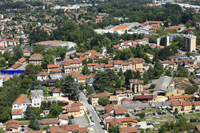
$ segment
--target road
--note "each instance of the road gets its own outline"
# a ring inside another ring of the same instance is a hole
[[[97,133],[104,133],[105,132],[102,128],[101,124],[100,123],[101,121],[94,109],[92,105],[89,104],[85,95],[81,92],[79,95],[79,100],[81,100],[84,105],[84,106],[87,110],[88,112],[89,110],[89,115],[91,116],[93,121],[94,121],[95,125],[94,123],[94,132]]]

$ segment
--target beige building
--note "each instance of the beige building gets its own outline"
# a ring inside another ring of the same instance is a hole
[[[62,65],[63,63],[63,68],[65,73],[69,73],[73,71],[80,72],[82,71],[82,61],[78,59],[74,59],[76,60],[71,60],[63,61]]]
[[[29,63],[31,63],[35,65],[41,65],[42,63],[43,56],[40,54],[35,54],[31,55],[31,57],[29,59]]]
[[[88,96],[89,102],[94,106],[98,105],[98,99],[102,97],[107,98],[109,97],[109,94],[107,93],[101,93],[97,94],[92,94]]]
[[[130,89],[133,90],[134,93],[138,93],[142,92],[144,87],[143,83],[145,83],[141,80],[135,79],[131,79],[129,80],[130,84]]]
[[[184,38],[184,48],[183,49],[188,52],[191,52],[196,51],[196,36],[192,35],[185,35]]]
[[[200,110],[200,101],[195,101],[193,102],[194,110]]]

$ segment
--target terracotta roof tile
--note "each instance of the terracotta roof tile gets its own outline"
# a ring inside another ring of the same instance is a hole
[[[22,94],[19,96],[18,97],[13,103],[14,104],[22,104],[24,102],[27,97],[27,95],[23,94]]]
[[[59,67],[58,64],[49,64],[51,65],[47,65],[47,68],[51,69],[52,68],[58,68]]]
[[[18,61],[22,63],[26,61],[26,58],[23,57],[18,60]]]
[[[22,109],[13,109],[12,111],[12,115],[21,115],[22,113]]]

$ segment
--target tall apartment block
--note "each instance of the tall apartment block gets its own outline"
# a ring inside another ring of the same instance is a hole
[[[185,35],[184,38],[184,45],[183,49],[188,52],[191,52],[196,51],[196,36],[189,34],[191,35]]]

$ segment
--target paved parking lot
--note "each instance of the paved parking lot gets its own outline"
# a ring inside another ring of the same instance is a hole
[[[88,122],[85,116],[76,116],[78,117],[74,117],[74,123],[79,125],[81,127],[86,127],[88,124]]]

